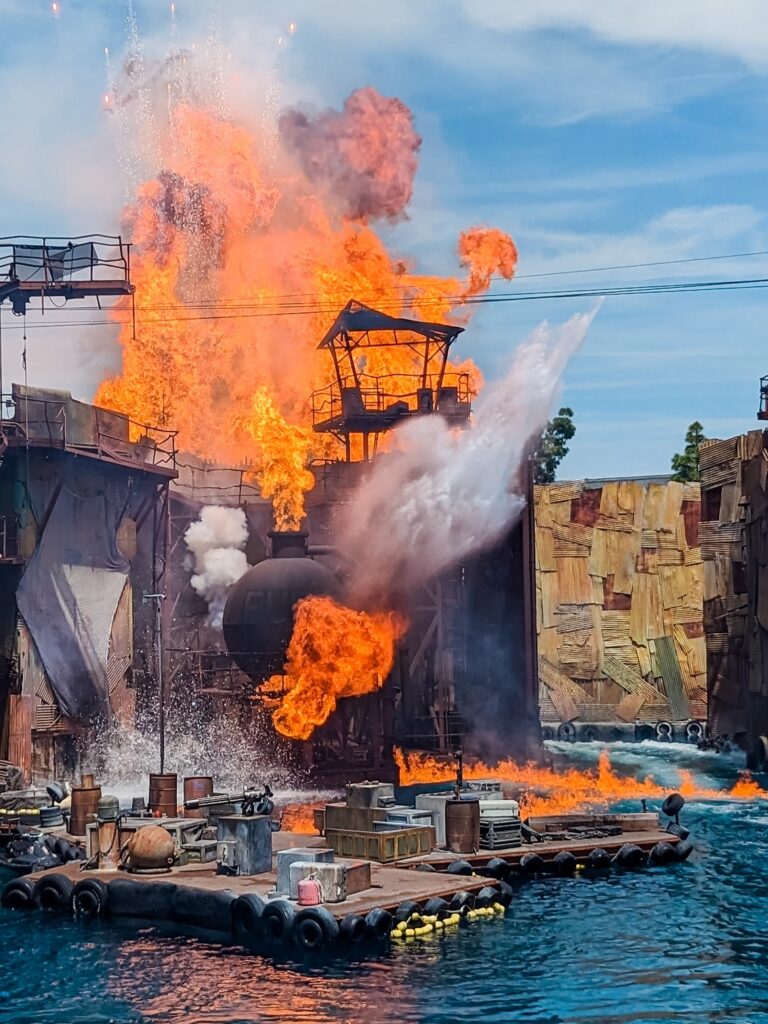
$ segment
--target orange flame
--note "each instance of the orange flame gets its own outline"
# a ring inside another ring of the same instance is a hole
[[[329,597],[312,596],[297,603],[293,634],[288,648],[285,675],[273,677],[270,682],[273,689],[279,689],[281,684],[288,689],[280,705],[273,713],[273,722],[279,732],[293,739],[306,740],[316,728],[326,722],[341,698],[371,693],[381,687],[393,665],[395,644],[406,628],[404,620],[394,613],[384,612],[369,614],[342,606]]]
[[[132,243],[132,278],[136,288],[137,331],[134,338],[127,299],[118,305],[115,315],[121,322],[122,370],[98,388],[96,403],[130,413],[134,420],[177,428],[179,448],[219,464],[256,464],[259,483],[274,500],[279,523],[295,524],[302,511],[300,494],[312,485],[305,463],[314,452],[308,399],[311,391],[327,383],[332,369],[316,345],[341,307],[352,297],[397,315],[444,319],[468,297],[488,287],[493,273],[512,278],[518,257],[512,240],[497,229],[473,228],[459,239],[459,256],[468,280],[414,275],[406,262],[390,253],[370,222],[377,217],[396,218],[409,197],[419,143],[408,108],[367,88],[354,93],[341,112],[326,112],[310,126],[303,114],[293,116],[293,149],[275,154],[274,134],[249,129],[201,106],[174,100],[173,89],[164,91],[163,110],[170,106],[168,131],[147,131],[140,152],[153,151],[158,173],[140,187],[124,218]],[[419,373],[419,354],[403,345],[397,349],[369,349],[359,368],[368,373]],[[304,137],[324,145],[323,182],[312,180],[315,150],[300,150]],[[481,376],[468,360],[461,366],[477,389]],[[353,197],[341,186],[352,181],[360,194]]]
[[[263,496],[273,501],[276,530],[299,530],[304,513],[304,494],[314,486],[314,476],[305,466],[314,440],[310,429],[286,422],[266,388],[258,387],[253,397],[250,415],[241,424],[257,444],[258,468],[254,475]]]
[[[600,755],[596,771],[589,771],[572,768],[548,768],[529,763],[520,765],[510,760],[503,760],[492,766],[479,761],[464,764],[464,776],[468,779],[496,779],[513,784],[511,795],[519,800],[524,816],[577,813],[609,805],[624,800],[648,798],[662,798],[670,792],[670,787],[663,787],[648,776],[641,780],[617,775],[611,767],[608,751],[604,750]],[[455,778],[455,765],[451,762],[425,753],[406,753],[396,747],[395,758],[400,774],[400,785],[409,785],[440,782],[452,782]],[[746,772],[727,792],[697,785],[689,772],[681,771],[679,793],[690,799],[765,799],[768,795]]]
[[[316,834],[317,830],[314,821],[314,811],[325,807],[324,800],[305,804],[295,803],[286,805],[282,811],[281,826],[283,831],[307,835]]]

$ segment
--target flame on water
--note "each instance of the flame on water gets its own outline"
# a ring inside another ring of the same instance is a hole
[[[313,485],[305,466],[321,442],[312,434],[309,395],[332,377],[328,357],[316,347],[341,307],[352,297],[397,315],[467,320],[465,300],[488,288],[494,274],[512,278],[518,256],[512,239],[496,228],[473,227],[461,235],[457,250],[466,278],[415,275],[408,261],[390,253],[371,223],[401,218],[410,199],[420,141],[408,107],[369,88],[355,90],[340,111],[284,113],[278,133],[267,108],[247,126],[224,115],[221,96],[204,96],[205,68],[195,78],[196,56],[175,54],[156,70],[146,58],[126,60],[126,76],[113,88],[113,120],[124,125],[133,115],[134,135],[122,139],[122,161],[136,176],[136,167],[153,168],[126,208],[123,228],[133,244],[131,273],[136,289],[136,334],[129,323],[129,300],[119,302],[114,314],[121,322],[122,371],[99,386],[96,403],[132,414],[133,420],[176,428],[179,448],[219,464],[253,465],[256,478],[274,503],[278,526],[296,527],[303,511],[301,495]],[[409,347],[368,349],[358,368],[369,374],[421,372],[420,356]],[[469,373],[475,390],[482,381],[473,363],[466,361],[455,368]]]
[[[660,785],[650,777],[641,779],[619,776],[611,767],[608,751],[603,750],[594,771],[571,768],[548,768],[529,763],[520,765],[510,760],[503,760],[494,765],[478,762],[464,762],[465,779],[495,779],[514,784],[515,799],[519,799],[523,815],[569,814],[630,799],[664,798],[672,788]],[[454,781],[456,771],[454,762],[429,754],[405,752],[396,747],[395,756],[401,786]],[[681,769],[677,791],[689,799],[721,799],[725,796],[735,799],[751,800],[768,798],[768,794],[745,772],[728,792],[699,786],[690,773]]]
[[[284,687],[287,691],[273,714],[273,722],[279,733],[294,739],[305,740],[329,718],[341,698],[372,693],[382,685],[393,665],[395,644],[406,628],[405,620],[393,612],[368,613],[344,607],[329,597],[311,596],[297,603],[293,633],[288,649],[284,676],[275,676],[269,681],[273,689]]]

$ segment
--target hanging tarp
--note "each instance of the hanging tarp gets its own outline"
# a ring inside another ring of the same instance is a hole
[[[37,548],[24,573],[17,592],[18,608],[34,640],[51,687],[62,712],[71,718],[84,718],[99,714],[106,710],[108,697],[107,666],[110,633],[116,609],[127,578],[128,564],[118,549],[116,535],[121,506],[117,489],[106,487],[102,493],[89,496],[78,495],[65,486],[59,492]]]

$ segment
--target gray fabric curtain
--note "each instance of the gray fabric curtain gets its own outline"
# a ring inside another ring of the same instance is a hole
[[[23,575],[17,593],[18,608],[35,642],[52,689],[63,713],[74,718],[92,717],[105,711],[108,697],[107,662],[110,630],[119,599],[126,582],[129,565],[117,548],[116,533],[121,506],[121,488],[106,486],[101,494],[83,497],[65,487],[61,489],[39,544]]]

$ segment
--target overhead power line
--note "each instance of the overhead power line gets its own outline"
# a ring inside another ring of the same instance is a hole
[[[631,285],[531,292],[510,292],[464,298],[459,297],[417,298],[377,302],[378,308],[394,307],[398,309],[417,307],[423,309],[432,306],[441,307],[447,304],[470,306],[511,302],[538,301],[569,298],[588,298],[666,294],[709,291],[724,291],[765,288],[768,284],[768,277],[755,278],[693,281],[664,284]],[[338,313],[338,305],[324,306],[307,304],[296,308],[276,308],[250,312],[205,313],[191,316],[138,318],[137,325],[148,327],[189,322],[240,319],[253,319]],[[79,327],[130,324],[131,318],[117,318],[75,321],[58,321],[25,325],[27,331],[58,327]],[[24,325],[4,325],[4,330],[25,330]]]

